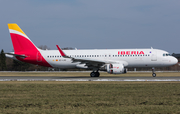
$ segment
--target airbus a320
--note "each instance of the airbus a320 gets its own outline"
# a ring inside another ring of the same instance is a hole
[[[18,25],[14,23],[13,23],[8,24],[8,25],[11,38],[14,50],[14,52],[6,53],[6,57],[7,57],[24,62],[48,67],[68,69],[69,68],[74,68],[91,69],[92,71],[90,74],[91,77],[99,77],[100,75],[99,71],[101,70],[106,71],[111,74],[122,74],[127,72],[127,68],[140,67],[149,67],[154,69],[154,67],[162,67],[169,66],[173,65],[177,63],[177,59],[169,54],[169,53],[163,50],[155,49],[152,48],[148,49],[104,49],[72,50],[63,50],[57,45],[56,45],[58,50],[42,50],[35,46],[34,44],[28,37],[21,29]],[[152,69],[152,76],[156,78],[156,73]]]

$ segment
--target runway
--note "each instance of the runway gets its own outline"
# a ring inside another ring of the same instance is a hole
[[[81,77],[83,76],[79,77],[66,77],[60,76],[62,77],[54,76],[0,76],[0,81],[180,81],[180,77],[176,76],[168,77],[146,77],[148,76],[144,77],[116,77],[118,76],[114,77],[112,76],[106,77],[108,76],[104,77]]]

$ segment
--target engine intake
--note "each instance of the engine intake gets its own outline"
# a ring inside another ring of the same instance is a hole
[[[124,68],[123,64],[108,64],[107,67],[107,72],[111,74],[120,74],[127,73],[127,69],[125,68]]]

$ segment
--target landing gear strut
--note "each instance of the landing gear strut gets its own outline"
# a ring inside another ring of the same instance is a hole
[[[155,68],[153,66],[152,71],[152,76],[155,77],[156,77]]]
[[[90,73],[90,76],[93,77],[99,77],[100,75],[100,73],[98,71],[94,72],[94,71]]]

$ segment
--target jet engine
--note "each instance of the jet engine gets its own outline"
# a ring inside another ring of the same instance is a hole
[[[113,74],[122,74],[127,72],[127,70],[128,69],[124,68],[123,64],[107,64],[106,68],[108,73]]]

